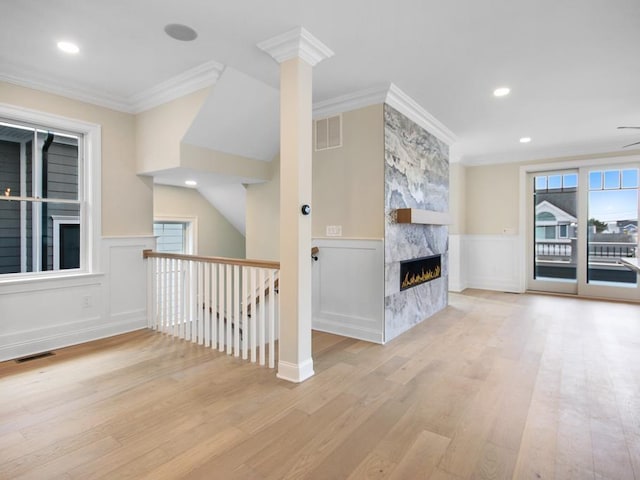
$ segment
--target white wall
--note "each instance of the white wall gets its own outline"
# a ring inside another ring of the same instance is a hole
[[[247,185],[246,192],[246,258],[253,259],[279,261],[280,215],[279,211],[280,173],[280,167],[279,156],[271,162],[273,170],[271,174],[271,180],[263,183]]]

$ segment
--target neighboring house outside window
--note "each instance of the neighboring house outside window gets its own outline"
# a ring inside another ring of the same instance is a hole
[[[157,218],[154,222],[154,234],[157,238],[157,245],[156,250],[161,253],[170,253],[191,254],[195,253],[195,237],[194,233],[195,227],[195,219],[165,219]]]
[[[545,200],[536,205],[536,230],[535,235],[536,241],[564,241],[569,242],[571,237],[575,237],[575,227],[577,220],[576,218],[550,202]]]
[[[82,157],[83,135],[59,131],[46,125],[32,125],[0,118],[0,234],[0,274],[22,274],[62,270],[76,270],[82,267],[83,209],[82,188]]]

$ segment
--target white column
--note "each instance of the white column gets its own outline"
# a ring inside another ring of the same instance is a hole
[[[278,377],[293,382],[301,382],[314,375],[311,345],[311,215],[302,214],[302,205],[311,205],[312,164],[312,67],[320,61],[333,55],[332,51],[304,29],[300,27],[259,44],[259,48],[270,54],[280,65],[280,281],[280,323]]]

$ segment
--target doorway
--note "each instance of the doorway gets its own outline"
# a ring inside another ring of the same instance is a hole
[[[531,290],[616,299],[640,299],[637,275],[622,265],[620,258],[636,257],[638,253],[638,227],[640,163],[614,165],[593,165],[561,170],[542,170],[528,173],[526,178],[528,200],[527,205],[527,288]]]

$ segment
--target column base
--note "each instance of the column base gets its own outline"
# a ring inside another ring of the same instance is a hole
[[[300,383],[314,375],[313,365],[313,361],[311,358],[300,364],[295,364],[283,361],[279,361],[278,366],[277,378],[278,378],[295,383]]]

